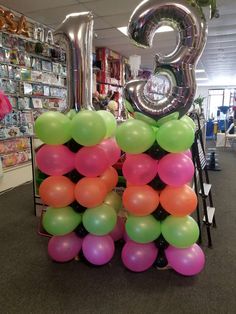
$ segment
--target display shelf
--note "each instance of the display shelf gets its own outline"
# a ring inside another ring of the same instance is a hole
[[[3,173],[9,172],[10,171],[19,169],[28,165],[31,165],[31,158],[30,160],[19,164],[14,166],[10,166],[5,168],[3,168]]]
[[[14,79],[6,77],[0,77],[0,79],[13,81],[15,82],[24,83],[35,84],[39,85],[43,85],[55,88],[59,88],[66,89],[68,88],[66,86],[51,84],[38,81],[26,80]],[[1,61],[0,63],[1,65]],[[7,94],[6,92],[5,94]]]
[[[23,65],[11,63],[10,62],[0,61],[0,65],[1,64],[9,66],[17,67],[27,69],[32,71],[36,71],[44,73],[50,73],[55,74],[62,77],[66,78],[68,76],[65,74],[59,73],[55,73],[52,71],[41,70],[37,70],[31,67]],[[54,62],[57,63],[62,64],[59,62]],[[17,81],[21,81],[20,79]]]

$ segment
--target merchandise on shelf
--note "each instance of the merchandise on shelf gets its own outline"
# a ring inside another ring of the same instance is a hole
[[[3,168],[5,168],[21,164],[30,160],[31,158],[30,146],[30,142],[29,138],[25,138],[21,137],[23,138],[17,138],[8,140],[0,141],[0,156]]]

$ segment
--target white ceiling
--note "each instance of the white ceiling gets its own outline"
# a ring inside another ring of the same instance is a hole
[[[145,49],[135,48],[129,41],[127,37],[119,32],[116,28],[127,25],[130,16],[135,7],[140,3],[140,0],[49,0],[0,0],[0,4],[22,13],[35,20],[55,28],[64,18],[69,13],[85,11],[92,11],[95,16],[95,29],[98,36],[95,42],[95,46],[105,46],[111,48],[127,57],[133,54],[138,54],[142,56],[142,66],[148,68],[152,67],[153,57],[158,46],[158,51],[171,51],[175,42],[175,33],[173,32],[156,34],[153,49]],[[202,85],[236,85],[236,0],[217,0],[219,10],[220,14],[220,18],[209,21],[209,32],[207,45],[200,62],[199,67],[205,69],[205,73],[198,74],[198,77],[207,77],[209,81],[198,81]],[[205,9],[207,15],[209,10]]]

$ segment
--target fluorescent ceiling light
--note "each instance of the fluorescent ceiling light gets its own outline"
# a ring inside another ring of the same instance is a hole
[[[162,26],[158,28],[156,32],[156,33],[169,32],[174,31],[174,29],[172,27],[168,26]],[[117,28],[120,32],[127,36],[128,36],[127,30],[127,26],[123,26],[125,27],[121,27]]]
[[[199,73],[204,73],[206,71],[203,69],[196,69],[196,71],[194,72]]]
[[[204,81],[208,80],[208,78],[196,78],[197,81]]]

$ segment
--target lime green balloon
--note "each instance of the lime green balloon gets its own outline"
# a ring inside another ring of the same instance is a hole
[[[159,221],[155,219],[152,215],[143,216],[143,217],[134,216],[130,215],[127,219],[125,226],[128,236],[134,241],[140,243],[147,243],[151,242],[155,240],[160,236],[161,232],[161,226]]]
[[[130,101],[129,103],[126,99],[124,103],[124,104],[127,111],[133,113],[134,112],[134,108],[133,110],[131,103],[130,105]]]
[[[161,147],[162,148],[168,152],[175,153],[177,153],[185,151],[190,148],[194,141],[194,132],[192,128],[184,122],[180,120],[173,120],[167,122],[161,126],[158,130],[156,134],[156,138],[157,142]]]
[[[80,111],[72,120],[72,136],[75,141],[80,144],[86,146],[93,146],[101,142],[104,138],[106,134],[106,126],[103,119],[98,113],[94,111],[84,110],[85,111]]]
[[[155,140],[155,134],[151,126],[144,122],[139,120],[131,119],[133,120],[128,120],[120,125],[117,129],[116,134],[116,139],[118,144],[123,151],[128,153],[137,154],[141,153],[149,149],[153,144]]]
[[[65,143],[71,139],[71,120],[65,115],[59,112],[51,111],[49,111],[44,113],[38,117],[35,123],[35,132],[37,137],[42,141],[47,144],[54,145],[64,144]]]
[[[165,123],[172,120],[177,120],[179,118],[179,114],[178,112],[174,112],[174,113],[168,115],[160,119],[156,122],[156,125],[159,127]]]
[[[188,125],[192,127],[195,132],[196,124],[194,122],[189,116],[185,115],[180,119],[180,120],[184,122]]]
[[[99,206],[98,207],[86,209],[84,213],[82,218],[83,224],[87,231],[95,235],[105,235],[111,232],[114,228],[116,224],[117,219],[117,215],[113,207],[110,206],[106,204],[103,204]]]
[[[63,235],[67,234],[71,232],[80,224],[81,220],[81,214],[78,213],[74,211],[72,207],[67,206],[67,207],[60,208],[56,208],[48,207],[46,212],[43,216],[42,224],[44,228],[49,234],[56,235]]]
[[[66,115],[71,121],[75,115],[76,116],[77,113],[75,109],[71,109],[70,111],[66,113]]]
[[[106,133],[105,138],[113,137],[115,134],[116,129],[117,125],[117,124],[116,120],[114,116],[111,112],[103,110],[96,111],[102,118],[106,126]]]
[[[156,121],[153,119],[139,112],[135,112],[134,114],[134,118],[138,120],[144,121],[146,123],[152,126],[156,126]]]
[[[189,247],[195,243],[198,240],[199,236],[199,228],[196,222],[191,216],[177,217],[171,216],[169,216],[162,222],[161,227],[161,231],[166,241],[172,245],[179,248],[185,248]]]
[[[116,192],[114,191],[112,191],[108,193],[104,201],[105,204],[109,205],[114,208],[117,213],[119,212],[119,211],[122,207],[122,199],[120,195]]]

